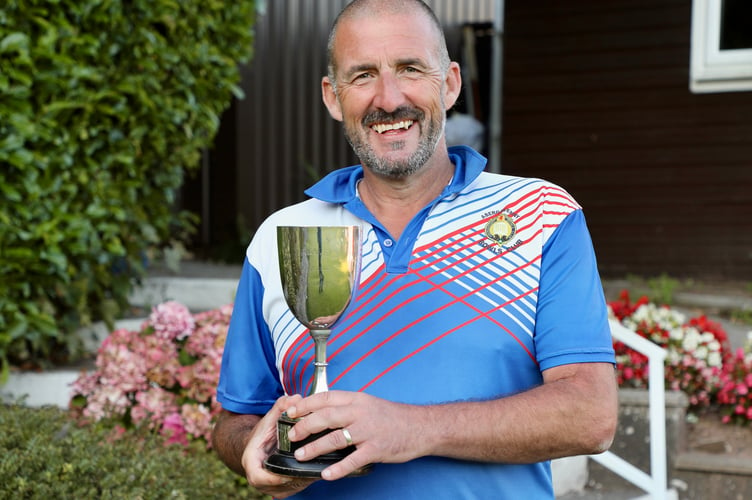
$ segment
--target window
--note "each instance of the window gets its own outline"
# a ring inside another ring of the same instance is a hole
[[[752,3],[748,0],[693,0],[692,21],[691,56],[690,88],[692,92],[722,92],[752,90]]]

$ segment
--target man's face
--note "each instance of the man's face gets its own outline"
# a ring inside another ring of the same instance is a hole
[[[362,163],[376,173],[392,177],[404,177],[416,171],[430,159],[443,137],[447,96],[445,75],[441,67],[437,48],[438,38],[429,21],[419,14],[408,14],[343,20],[338,29],[334,50],[334,56],[337,64],[336,95],[330,86],[331,98],[336,100],[335,110],[327,103],[334,117],[343,120],[346,136]],[[451,105],[457,96],[450,94]],[[325,83],[324,88],[326,102],[327,87]]]

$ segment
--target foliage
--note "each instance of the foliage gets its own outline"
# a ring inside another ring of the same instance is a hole
[[[187,447],[166,446],[162,437],[148,432],[134,433],[117,440],[110,439],[111,430],[97,425],[80,427],[68,417],[65,411],[50,407],[38,409],[25,408],[19,405],[11,405],[0,408],[0,491],[0,498],[41,499],[63,498],[160,499],[169,498],[186,499],[265,498],[249,486],[243,478],[234,474],[219,461],[217,457],[200,446]]]
[[[748,395],[752,387],[752,344],[734,354],[730,350],[727,335],[721,326],[702,315],[688,320],[681,313],[666,306],[657,306],[643,297],[633,303],[627,291],[623,291],[618,300],[609,303],[609,314],[628,328],[665,349],[668,353],[665,362],[665,386],[667,390],[682,391],[688,396],[691,409],[696,410],[717,406],[725,416],[724,422],[748,423],[752,420],[752,402]],[[647,357],[618,341],[613,344],[616,352],[618,384],[623,387],[644,388],[648,383]]]
[[[221,408],[215,399],[221,359],[232,307],[228,306],[192,315],[185,306],[176,302],[166,302],[155,307],[139,331],[116,330],[105,339],[98,352],[95,372],[82,374],[73,384],[72,413],[85,421],[109,420],[124,428],[147,427],[167,437],[169,442],[185,444],[197,439],[203,440],[208,447],[213,423]]]
[[[662,304],[671,305],[673,302],[676,289],[680,286],[680,282],[677,280],[664,273],[657,277],[651,278],[646,281],[651,291],[651,296],[653,301]]]
[[[170,245],[172,237],[190,227],[191,217],[171,209],[185,172],[197,167],[202,150],[210,145],[218,128],[220,114],[229,106],[232,96],[240,97],[238,63],[249,59],[252,38],[253,0],[222,2],[218,0],[5,0],[0,7],[0,197],[0,273],[4,277],[0,301],[0,365],[7,374],[9,362],[21,365],[75,353],[73,329],[100,317],[110,322],[125,308],[132,283],[142,277],[149,252]]]

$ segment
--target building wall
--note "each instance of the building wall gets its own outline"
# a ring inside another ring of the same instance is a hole
[[[691,2],[684,0],[581,0],[577,2],[506,0],[504,47],[503,136],[502,171],[509,174],[547,178],[566,187],[584,207],[603,276],[670,274],[675,277],[718,278],[752,281],[752,91],[694,95],[689,90]]]

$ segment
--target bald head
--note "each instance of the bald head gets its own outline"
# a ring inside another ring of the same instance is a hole
[[[328,76],[334,85],[336,81],[337,62],[335,55],[335,48],[338,28],[343,22],[365,18],[373,18],[382,15],[400,15],[417,14],[425,16],[434,28],[436,35],[436,51],[443,72],[448,71],[450,60],[442,27],[440,22],[430,7],[421,0],[354,0],[343,9],[335,20],[330,33],[327,46]]]

